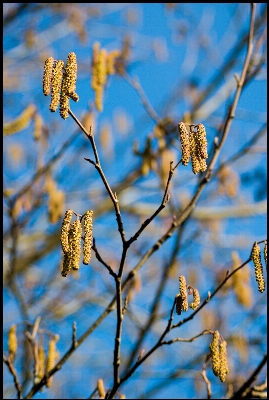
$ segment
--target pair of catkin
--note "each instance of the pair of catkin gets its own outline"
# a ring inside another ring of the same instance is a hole
[[[68,54],[66,65],[65,67],[62,60],[55,61],[53,57],[49,57],[45,62],[43,80],[43,93],[47,96],[51,93],[50,111],[55,112],[60,104],[60,114],[63,119],[66,119],[68,116],[69,104],[69,98],[76,102],[80,99],[76,92],[77,66],[76,54],[72,52]]]
[[[81,222],[78,218],[74,223],[71,223],[72,216],[74,210],[68,209],[65,214],[62,225],[61,230],[61,242],[62,248],[64,255],[62,276],[66,277],[71,269],[75,270],[79,270],[81,248],[82,227]],[[90,261],[91,257],[92,235],[92,219],[93,211],[87,211],[84,216],[84,238],[83,253],[84,257],[83,260],[83,264],[88,265]]]
[[[220,334],[218,330],[214,331],[214,332],[212,341],[210,345],[210,349],[212,358],[212,368],[214,375],[219,377],[222,383],[225,381],[225,378],[229,371],[228,365],[227,354],[227,343],[223,339],[221,340]]]
[[[183,310],[184,312],[188,310],[188,294],[187,289],[191,290],[193,295],[193,301],[190,305],[190,306],[193,310],[197,309],[200,303],[200,298],[198,290],[186,284],[186,280],[184,276],[179,276],[179,287],[180,293],[176,295],[176,311],[179,316]]]
[[[189,133],[185,125],[182,121],[178,125],[180,140],[182,148],[182,163],[185,167],[188,164],[190,157],[192,162],[192,170],[195,175],[199,172],[203,172],[207,170],[206,158],[208,158],[206,133],[204,125],[200,124],[196,125],[190,125],[190,131]],[[195,133],[194,128],[197,128]]]
[[[263,272],[263,266],[261,260],[261,250],[257,242],[255,242],[252,249],[251,257],[253,261],[255,269],[255,272],[256,280],[258,284],[258,290],[262,293],[265,289],[265,282]],[[265,241],[264,250],[264,258],[267,269],[267,241]]]

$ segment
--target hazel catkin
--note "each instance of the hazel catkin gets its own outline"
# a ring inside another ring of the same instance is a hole
[[[48,57],[50,58],[46,59],[44,67],[43,82],[43,92],[45,96],[48,96],[50,94],[51,90],[51,82],[53,73],[54,59],[53,57]]]
[[[180,140],[182,148],[182,163],[185,167],[188,163],[190,158],[190,147],[189,134],[185,125],[182,121],[178,125],[179,134],[180,136]]]
[[[83,253],[84,257],[83,260],[83,264],[88,265],[91,259],[91,255],[92,237],[92,219],[93,211],[87,211],[84,217],[84,236]]]
[[[65,253],[69,252],[70,248],[69,245],[68,236],[70,228],[71,218],[72,220],[73,211],[72,209],[68,209],[65,213],[61,229],[61,239],[60,237],[63,252]]]
[[[258,290],[262,293],[265,289],[265,283],[263,273],[263,267],[261,261],[261,251],[259,246],[256,241],[255,243],[252,250],[252,259],[254,264],[256,280],[258,284]]]

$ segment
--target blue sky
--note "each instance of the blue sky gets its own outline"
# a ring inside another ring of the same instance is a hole
[[[37,13],[26,12],[4,30],[4,67],[17,83],[4,88],[4,122],[18,116],[29,103],[35,103],[50,132],[44,160],[48,160],[59,151],[62,145],[77,129],[70,117],[65,122],[58,114],[49,112],[50,100],[42,94],[43,61],[46,55],[65,61],[69,52],[75,51],[78,63],[77,92],[80,98],[78,103],[71,102],[71,109],[80,120],[93,102],[94,94],[90,86],[92,46],[96,40],[109,51],[121,48],[126,33],[131,37],[131,52],[127,71],[130,77],[138,80],[150,104],[161,119],[168,116],[177,124],[190,108],[195,91],[205,89],[228,58],[238,38],[249,29],[250,5],[245,3],[204,3],[178,4],[172,11],[162,3],[101,3],[90,3],[101,10],[99,17],[81,16],[81,23],[87,31],[86,42],[80,43],[72,25],[68,25],[61,13],[55,13],[48,7]],[[147,136],[154,131],[155,123],[146,111],[136,90],[122,78],[117,75],[110,77],[104,96],[104,111],[98,114],[93,128],[104,172],[112,186],[139,164],[139,158],[133,154],[134,141],[142,151]],[[203,264],[205,253],[211,252],[217,268],[221,269],[231,261],[231,251],[237,251],[243,260],[247,259],[254,241],[266,239],[266,214],[243,219],[233,218],[221,220],[221,233],[212,248],[212,233],[209,227],[192,219],[186,226],[180,263],[182,274],[188,274],[192,267],[201,266],[200,294],[203,299],[214,286],[213,268]],[[84,161],[84,157],[93,157],[88,141],[81,132],[63,158],[56,163],[53,174],[61,189],[67,192],[66,208],[73,208],[82,213],[99,205],[103,186],[92,165]],[[103,374],[105,362],[113,360],[110,340],[114,340],[114,316],[110,315],[102,327],[91,335],[55,377],[56,381],[70,372],[76,363],[80,365],[85,376],[78,389],[73,383],[81,378],[81,370],[73,371],[72,381],[63,388],[56,386],[54,395],[81,398],[89,396],[97,378]],[[262,202],[266,197],[265,185],[266,175],[266,140],[264,135],[256,145],[253,153],[231,164],[239,179],[239,195],[234,199],[217,195],[216,182],[211,181],[199,200],[198,207],[227,207],[240,204]],[[266,122],[266,64],[242,94],[230,132],[217,164],[226,160],[241,149]],[[4,186],[17,190],[30,182],[35,171],[39,146],[33,139],[33,124],[16,135],[4,137]],[[234,67],[225,74],[200,108],[201,119],[194,122],[205,124],[210,148],[236,89],[235,73],[240,75],[246,52],[244,45],[236,56]],[[75,311],[67,317],[52,320],[44,313],[44,327],[61,332],[59,351],[62,356],[68,347],[73,319],[78,321],[78,337],[89,327],[88,315],[92,323],[104,309],[104,304],[95,305],[87,304],[78,311],[71,292],[66,298]],[[132,205],[137,202],[152,205],[153,212],[159,205],[163,194],[152,171],[147,177],[140,179],[120,198],[124,205]],[[95,223],[94,234],[106,258],[111,253],[119,258],[121,254],[114,213],[100,216]],[[132,380],[123,387],[122,392],[141,394],[142,390],[148,390],[161,380],[163,371],[169,371],[171,362],[159,366],[153,362],[137,370]],[[197,186],[197,177],[193,175],[190,166],[178,168],[173,178],[172,201],[177,204],[193,194]],[[229,321],[227,335],[249,329],[248,320],[250,312],[243,313],[233,297],[225,298],[225,307],[221,308],[221,295],[211,307],[220,309],[220,314],[224,319],[232,304],[232,311]],[[160,237],[168,223],[159,216],[152,224],[149,237],[145,233],[135,245],[136,252],[128,262],[128,268],[133,268],[144,252]],[[92,274],[90,267],[82,268],[80,278],[75,284],[77,293],[92,285],[101,294],[107,290],[108,279],[102,281],[96,260]],[[193,382],[191,374],[166,386],[159,395],[165,398],[181,398],[177,388],[180,383],[182,392],[190,397]],[[16,302],[8,290],[4,290],[4,326],[5,334],[11,324],[19,322],[20,318]],[[36,264],[33,270],[40,280],[40,269],[46,270],[45,280],[54,272],[62,254],[58,248]],[[30,217],[27,233],[39,231],[50,232],[58,227],[48,223],[45,207]],[[139,295],[132,309],[140,316],[147,313],[159,275],[146,289],[147,297]],[[254,307],[261,310],[259,322],[251,325],[248,336],[255,338],[257,330],[265,328],[265,294],[258,293]],[[164,262],[174,243],[174,236],[153,257],[141,272],[142,279],[154,263]],[[141,221],[122,211],[128,237],[140,226]],[[179,284],[171,281],[163,300],[163,310],[168,310]],[[27,49],[23,40],[25,25],[34,30],[37,40],[33,48]],[[168,350],[175,364],[178,360],[177,349],[181,349],[183,357],[187,357],[193,347],[189,343]],[[126,335],[123,339],[125,351],[133,342],[131,321],[126,321]],[[102,147],[101,132],[105,124],[109,124],[111,134],[108,148]],[[241,368],[247,374],[261,358],[260,350],[256,349],[251,356],[251,363]],[[12,146],[20,146],[23,151],[21,160],[17,165],[11,157]],[[215,398],[224,395],[225,391],[211,376]],[[179,335],[191,337],[196,325],[191,321]],[[179,141],[174,140],[172,148],[176,163],[181,157]],[[195,352],[200,353],[209,337],[195,342]],[[158,330],[145,341],[145,346],[150,346],[158,337]],[[197,227],[204,233],[196,240],[189,239]],[[37,398],[53,398],[53,393],[45,389]],[[43,311],[38,306],[30,311],[33,320]],[[257,3],[256,16],[261,15],[266,3]],[[37,296],[47,289],[41,282],[35,288]],[[60,275],[55,282],[56,288],[61,288]],[[8,218],[4,214],[4,230],[8,225]],[[92,364],[97,374],[88,374]],[[228,100],[221,100],[221,93],[228,96]],[[253,291],[256,284],[252,269]],[[112,385],[108,377],[105,385]],[[147,368],[153,373],[147,377]],[[106,302],[112,297],[107,293]],[[137,385],[143,386],[136,392]],[[170,103],[176,93],[176,100]],[[11,382],[11,376],[5,378]]]

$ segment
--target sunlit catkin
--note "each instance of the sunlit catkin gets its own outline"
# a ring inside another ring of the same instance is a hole
[[[195,133],[192,131],[190,131],[189,140],[190,138],[190,151],[192,166],[192,170],[194,174],[196,174],[200,172],[200,160],[197,154],[196,147]]]
[[[80,260],[81,246],[81,242],[82,228],[81,223],[79,219],[77,219],[72,225],[70,229],[69,243],[71,248],[71,256],[70,254],[71,260],[71,265],[72,269],[77,270],[79,269]]]
[[[51,339],[49,343],[47,360],[46,365],[46,373],[47,373],[55,366],[55,362],[58,357],[58,355],[56,347],[56,343],[58,340],[58,335],[57,335],[52,339]],[[53,376],[49,377],[46,383],[46,386],[49,387],[51,386],[53,377],[51,377]]]
[[[63,252],[65,253],[69,252],[70,248],[69,245],[68,236],[70,228],[71,218],[72,220],[73,211],[72,209],[68,209],[65,213],[61,229],[61,235],[60,239]]]
[[[76,89],[77,69],[77,64],[76,55],[74,52],[70,52],[68,55],[65,69],[64,82],[65,87],[64,88],[67,94],[69,95],[75,93]]]
[[[222,383],[223,382],[225,381],[225,378],[229,371],[228,365],[227,352],[226,345],[227,347],[226,341],[223,340],[219,345],[219,377]]]
[[[45,62],[43,78],[43,92],[45,96],[48,96],[50,94],[51,90],[51,82],[53,73],[54,59],[53,57],[49,57]]]
[[[197,148],[197,152],[199,156],[203,159],[209,158],[208,157],[207,148],[207,144],[206,133],[205,128],[203,124],[198,124],[197,127],[196,138]]]
[[[194,310],[196,310],[198,307],[200,303],[200,296],[198,290],[194,288],[193,291],[193,301],[190,305],[190,309],[191,308]]]
[[[220,335],[218,331],[219,330],[214,331],[214,332],[212,341],[210,345],[210,349],[212,358],[212,368],[214,375],[219,376],[220,361],[219,346]]]
[[[187,311],[188,309],[188,298],[187,289],[186,280],[184,276],[179,276],[179,285],[180,295],[182,299],[182,311]]]
[[[36,106],[33,104],[29,104],[21,114],[16,118],[10,121],[3,124],[3,134],[4,136],[13,134],[23,130],[28,127],[33,118],[36,113]]]
[[[83,264],[88,265],[91,259],[91,255],[92,237],[92,219],[93,211],[87,211],[84,217],[84,236],[83,253],[84,257],[83,260]]]
[[[98,379],[97,384],[97,388],[100,400],[101,399],[105,399],[105,390],[104,386],[103,379]]]
[[[51,83],[52,91],[51,97],[50,110],[51,112],[55,112],[57,109],[59,105],[60,101],[60,96],[62,83],[63,73],[64,62],[62,60],[58,60],[53,70],[53,74]]]
[[[265,289],[265,283],[263,273],[263,267],[261,261],[261,251],[259,246],[256,241],[255,243],[252,250],[252,259],[254,264],[256,280],[258,284],[258,290],[262,293]]]
[[[17,340],[16,329],[16,325],[12,325],[9,330],[8,335],[8,347],[11,360],[13,361],[15,357],[17,350]]]
[[[264,260],[266,267],[266,272],[267,270],[267,239],[264,243],[264,247],[263,252]]]
[[[37,375],[35,378],[35,384],[39,382],[44,377],[45,371],[45,351],[43,347],[44,346],[38,346],[38,352],[37,363],[38,361],[37,370]]]
[[[187,129],[184,123],[182,122],[181,121],[178,125],[180,140],[182,148],[182,163],[185,167],[188,163],[190,158],[190,147],[189,134]]]

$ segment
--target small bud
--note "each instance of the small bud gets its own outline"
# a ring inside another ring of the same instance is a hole
[[[97,389],[99,394],[99,398],[101,399],[105,399],[105,391],[104,386],[103,379],[98,379],[97,384]]]

